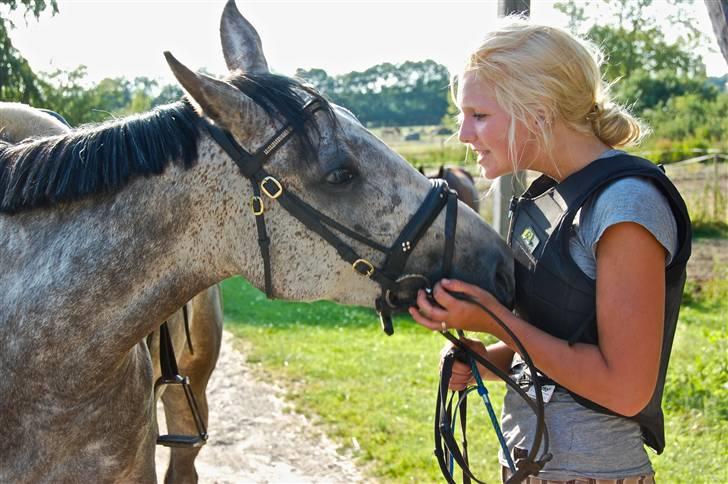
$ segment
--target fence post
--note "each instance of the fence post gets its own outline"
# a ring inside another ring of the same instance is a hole
[[[514,194],[514,189],[520,194],[525,189],[526,183],[525,172],[517,172],[515,176],[511,174],[503,175],[496,180],[493,195],[494,199],[493,208],[493,228],[498,231],[501,236],[506,237],[509,226],[509,221],[508,217],[510,201]],[[519,13],[525,16],[530,16],[530,0],[498,0],[498,14],[500,18],[511,14]]]
[[[713,198],[713,206],[712,213],[714,221],[720,220],[719,216],[720,190],[719,165],[718,167],[719,158],[719,154],[715,154],[713,158],[714,177]]]

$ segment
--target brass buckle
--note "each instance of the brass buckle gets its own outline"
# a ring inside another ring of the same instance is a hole
[[[368,277],[372,276],[375,270],[373,265],[365,259],[357,259],[352,265],[353,269],[360,274]],[[360,270],[357,266],[362,265],[367,269],[364,271]]]
[[[253,212],[255,216],[259,216],[263,214],[265,209],[264,210],[264,205],[263,200],[261,197],[257,196],[252,196],[251,199],[251,207]]]
[[[266,176],[261,182],[260,186],[262,191],[266,194],[269,198],[274,199],[278,198],[283,192],[282,186],[278,180],[271,176]],[[276,191],[272,194],[265,185],[269,182],[274,184]]]

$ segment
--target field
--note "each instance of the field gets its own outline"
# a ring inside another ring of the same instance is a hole
[[[345,449],[352,453],[369,475],[378,482],[442,482],[433,453],[432,431],[439,351],[445,339],[422,329],[404,317],[395,321],[395,336],[385,337],[372,310],[345,307],[325,302],[307,304],[270,301],[241,279],[230,279],[223,284],[227,328],[239,337],[248,359],[265,379],[273,379],[286,388],[297,410],[315,419]],[[684,305],[672,355],[665,397],[667,449],[661,456],[651,455],[660,482],[728,482],[725,466],[728,437],[728,331],[728,226],[722,194],[728,192],[725,164],[717,167],[699,165],[673,174],[688,200],[697,230]],[[488,482],[498,482],[497,443],[483,411],[473,399],[469,420],[470,449],[474,467]],[[502,384],[489,384],[498,409],[503,395]],[[447,154],[434,155],[423,147],[423,159],[434,160]],[[416,145],[407,155],[408,159],[419,149]],[[434,168],[440,162],[426,165]]]

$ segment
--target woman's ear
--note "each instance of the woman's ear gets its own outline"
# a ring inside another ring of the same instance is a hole
[[[538,108],[536,111],[536,115],[535,120],[536,124],[542,126],[547,126],[551,124],[551,116],[547,112],[545,108]]]

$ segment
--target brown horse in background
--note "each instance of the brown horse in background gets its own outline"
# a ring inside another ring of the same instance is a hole
[[[222,337],[223,311],[219,286],[214,285],[196,296],[185,305],[166,319],[170,336],[175,352],[179,373],[187,377],[205,428],[208,422],[208,405],[206,395],[206,388],[219,356]],[[51,111],[33,108],[24,104],[0,102],[0,142],[14,144],[30,138],[42,138],[69,133],[71,129],[60,115]],[[156,399],[162,398],[169,435],[195,436],[198,431],[183,390],[179,385],[163,385],[158,388]],[[172,447],[165,482],[196,482],[198,477],[193,463],[201,448],[197,446],[192,448]],[[160,366],[160,330],[157,329],[138,345],[148,345],[154,372],[154,381],[158,380],[162,374]],[[184,312],[186,311],[189,339],[186,334]]]
[[[457,166],[451,167],[440,165],[438,172],[433,176],[428,176],[428,178],[435,179],[443,179],[447,182],[449,187],[457,192],[459,199],[478,213],[480,208],[480,196],[475,184],[474,178],[466,169]],[[422,174],[427,176],[424,171],[424,167],[420,166],[418,169]]]

